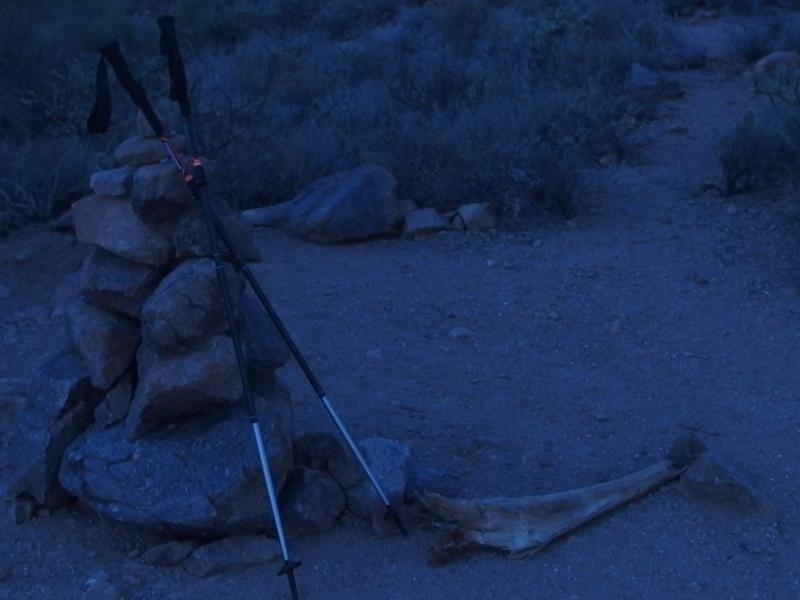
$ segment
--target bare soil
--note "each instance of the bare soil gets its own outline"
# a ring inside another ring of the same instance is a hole
[[[714,144],[754,102],[746,75],[732,76],[712,69],[675,74],[687,96],[666,104],[666,114],[643,130],[652,141],[632,163],[588,172],[574,222],[539,219],[523,228],[482,234],[447,233],[411,240],[393,239],[334,246],[313,245],[272,230],[257,234],[266,259],[255,272],[356,437],[387,436],[411,443],[417,462],[457,474],[465,496],[511,496],[566,490],[620,476],[659,460],[679,434],[693,432],[784,512],[780,527],[686,497],[674,486],[667,487],[592,524],[526,561],[479,553],[445,567],[428,567],[425,556],[433,534],[417,527],[408,538],[373,539],[366,525],[348,518],[326,535],[294,541],[290,547],[304,564],[297,572],[302,598],[327,599],[675,599],[795,599],[800,597],[800,510],[797,500],[800,457],[800,257],[797,204],[790,197],[769,193],[731,199],[692,195],[699,185],[719,175]],[[288,598],[285,580],[275,576],[279,561],[239,573],[198,580],[177,568],[144,567],[137,555],[160,539],[105,522],[79,504],[19,526],[0,518],[0,599],[88,598],[83,582],[100,569],[132,600]],[[69,236],[33,227],[0,241],[0,377],[26,377],[66,335],[49,301],[60,281],[78,266],[85,251]],[[299,432],[333,428],[295,364],[282,369],[293,392]],[[723,33],[701,24],[686,31],[705,41]],[[448,333],[455,327],[467,327],[475,335],[455,340]]]

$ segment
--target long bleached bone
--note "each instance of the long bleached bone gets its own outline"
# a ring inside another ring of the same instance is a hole
[[[456,499],[427,492],[418,497],[423,509],[433,517],[442,533],[432,551],[430,559],[432,564],[441,564],[463,553],[482,548],[504,551],[518,557],[529,556],[541,550],[551,542],[602,515],[654,491],[679,476],[706,449],[695,436],[684,436],[675,442],[666,459],[646,468],[618,479],[579,489],[558,493],[517,498]]]

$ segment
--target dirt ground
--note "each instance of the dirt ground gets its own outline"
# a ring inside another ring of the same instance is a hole
[[[795,599],[800,597],[800,510],[797,501],[800,455],[800,278],[798,204],[788,197],[767,193],[722,202],[716,196],[693,197],[698,185],[718,176],[714,144],[754,102],[746,78],[711,69],[673,75],[687,91],[685,98],[666,103],[666,114],[643,131],[653,141],[629,164],[588,172],[574,222],[539,220],[522,229],[479,234],[450,232],[414,240],[394,239],[339,246],[313,245],[272,230],[257,234],[266,259],[255,272],[356,437],[379,435],[408,441],[418,463],[453,472],[466,496],[510,496],[566,490],[620,476],[659,460],[679,434],[696,431],[715,455],[728,462],[783,512],[780,527],[693,500],[671,485],[594,523],[527,560],[481,553],[444,567],[428,567],[425,556],[433,534],[417,527],[408,538],[374,539],[364,524],[346,518],[333,532],[292,542],[292,551],[304,564],[296,573],[303,598],[313,599],[675,599]],[[100,569],[132,600],[288,598],[285,580],[275,576],[279,563],[199,580],[176,568],[147,567],[136,557],[159,539],[101,521],[86,508],[74,506],[19,526],[0,518],[0,599],[88,598],[83,582]],[[0,241],[0,377],[28,376],[65,334],[49,300],[63,276],[77,268],[85,251],[69,236],[34,226]],[[298,431],[333,429],[295,364],[282,369],[294,395]],[[711,46],[718,32],[703,24],[688,31]],[[453,340],[447,332],[460,325],[474,332],[472,337]]]

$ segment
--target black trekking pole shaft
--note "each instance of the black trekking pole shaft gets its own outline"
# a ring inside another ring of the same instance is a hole
[[[258,282],[248,267],[241,259],[236,245],[222,225],[217,214],[210,210],[206,213],[211,217],[215,229],[228,251],[234,265],[245,277],[314,390],[365,474],[386,508],[386,518],[391,518],[405,537],[407,533],[398,515],[369,466],[366,460],[330,401],[325,391],[284,325]],[[184,66],[181,57],[175,32],[173,16],[162,16],[158,21],[161,32],[161,48],[168,61],[171,84],[171,98],[179,104],[187,134],[189,149],[199,169],[199,182],[202,186],[205,182],[205,176],[199,156],[199,148],[193,123]]]
[[[263,479],[267,489],[267,495],[284,561],[284,565],[278,573],[287,575],[293,600],[299,600],[294,571],[301,563],[291,560],[277,501],[277,493],[275,489],[262,434],[258,420],[257,410],[250,387],[242,347],[241,335],[234,311],[230,290],[224,268],[224,263],[220,251],[214,223],[214,213],[209,201],[196,181],[189,180],[189,186],[194,196],[202,205],[220,291],[232,339],[244,395],[248,409],[252,429],[262,470]]]

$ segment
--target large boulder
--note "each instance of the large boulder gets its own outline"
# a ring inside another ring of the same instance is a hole
[[[94,247],[83,263],[79,278],[82,297],[92,304],[133,317],[138,318],[143,303],[156,287],[159,277],[159,270],[140,263],[136,263],[119,257],[98,247]]]
[[[133,176],[133,183],[131,197],[131,204],[136,215],[145,223],[157,225],[174,218],[191,209],[195,205],[195,201],[181,173],[172,162],[141,166]]]
[[[93,387],[86,371],[77,356],[67,351],[56,355],[45,364],[33,378],[0,380],[0,495],[11,498],[22,495],[32,497],[37,503],[50,507],[58,506],[67,499],[68,495],[58,482],[58,472],[65,449],[91,422],[95,406],[102,396],[102,392]]]
[[[164,278],[144,304],[141,310],[142,337],[145,344],[163,351],[170,351],[184,349],[211,334],[219,334],[227,331],[228,325],[213,259],[192,259],[181,264]],[[243,283],[230,266],[225,269],[232,300],[237,307],[244,288]]]
[[[140,341],[138,324],[133,320],[118,314],[113,313],[81,301],[74,301],[67,309],[67,319],[72,342],[85,367],[94,386],[105,390],[110,388],[130,365],[136,353]]]
[[[162,355],[149,353],[145,345],[139,355],[139,380],[127,419],[128,434],[135,439],[155,429],[160,425],[217,408],[236,404],[240,400],[242,393],[241,381],[236,362],[231,339],[225,335],[207,337],[194,349],[177,354]]]
[[[136,216],[130,203],[125,198],[101,196],[95,194],[84,198],[73,204],[72,209],[75,229],[78,240],[84,243],[97,245],[114,254],[132,261],[158,267],[165,265],[173,256],[174,250],[170,239],[160,231],[145,224]]]
[[[293,201],[290,217],[290,227],[294,232],[307,239],[318,242],[329,243],[363,239],[388,233],[392,230],[398,218],[400,207],[394,193],[396,181],[389,171],[382,167],[366,164],[351,170],[340,172],[319,180],[302,191]]]
[[[114,521],[151,530],[183,535],[216,537],[269,531],[272,521],[266,500],[261,470],[250,424],[242,405],[205,415],[136,440],[130,440],[121,424],[102,431],[94,425],[72,444],[65,453],[59,478],[63,486],[102,515]],[[271,470],[276,489],[280,490],[292,465],[291,443],[292,435],[291,401],[285,387],[276,380],[272,390],[257,390],[256,403]]]
[[[241,215],[244,221],[254,226],[269,227],[282,227],[289,223],[292,206],[292,201],[276,204],[253,208],[243,211]]]
[[[212,256],[211,246],[209,242],[208,231],[203,212],[199,210],[193,210],[182,217],[177,221],[173,235],[173,241],[178,259],[183,260],[191,258]],[[263,258],[261,252],[254,240],[252,226],[243,220],[240,216],[218,202],[213,206],[224,230],[236,246],[235,250],[239,259],[244,262],[260,262]],[[222,255],[226,260],[230,259],[231,255],[221,238],[217,236],[219,247]]]

